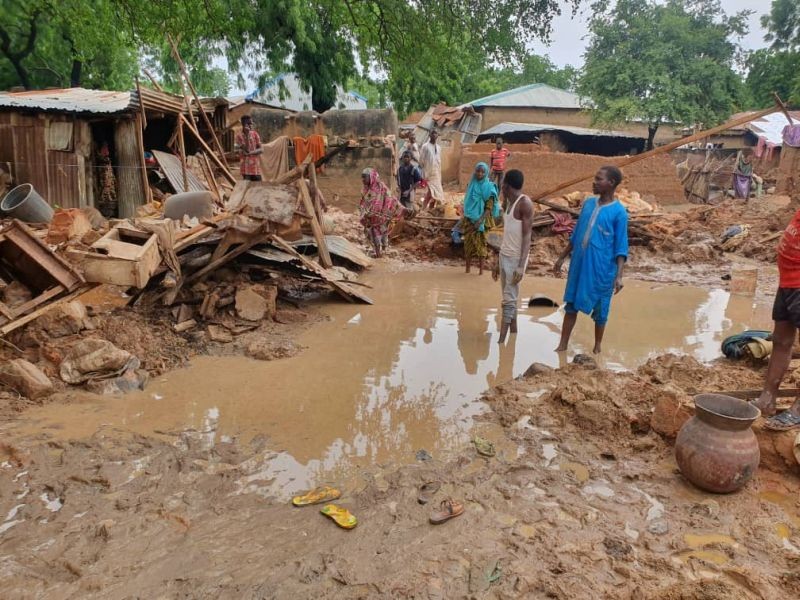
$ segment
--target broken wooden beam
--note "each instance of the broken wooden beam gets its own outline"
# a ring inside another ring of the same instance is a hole
[[[321,225],[317,217],[314,205],[309,194],[308,186],[302,176],[297,183],[302,201],[306,210],[309,214],[309,218],[313,235],[316,241],[321,265],[325,268],[331,268],[333,264]]]

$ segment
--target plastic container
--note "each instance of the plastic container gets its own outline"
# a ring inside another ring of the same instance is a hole
[[[16,187],[7,193],[0,204],[0,211],[20,220],[29,223],[49,223],[52,219],[54,215],[54,209],[36,192],[31,184],[26,183]]]

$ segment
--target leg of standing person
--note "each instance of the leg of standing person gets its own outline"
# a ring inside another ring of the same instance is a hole
[[[600,354],[602,350],[602,343],[610,309],[611,297],[600,299],[592,314],[595,325],[595,344],[593,350],[593,354]]]
[[[800,289],[779,288],[775,298],[772,315],[774,322],[774,328],[772,336],[773,348],[770,358],[763,391],[757,400],[753,402],[761,411],[763,416],[771,416],[775,414],[777,393],[791,361],[792,350],[798,329],[795,324],[800,320]]]
[[[500,255],[499,259],[500,263],[500,277],[502,292],[502,319],[499,343],[504,343],[512,325],[516,321],[519,292],[519,284],[514,284],[513,280],[516,263],[516,259]]]
[[[577,311],[571,303],[567,303],[565,306],[565,313],[562,328],[560,343],[555,352],[563,352],[567,350],[568,345],[571,335],[576,323],[578,314]]]

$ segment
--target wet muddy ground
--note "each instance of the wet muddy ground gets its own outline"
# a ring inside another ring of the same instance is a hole
[[[406,271],[388,266],[365,275],[376,306],[320,305],[326,317],[295,340],[306,349],[294,357],[264,363],[240,357],[197,357],[187,368],[163,374],[141,392],[113,399],[81,394],[26,412],[0,426],[0,581],[8,598],[455,598],[459,597],[650,598],[783,598],[800,596],[800,515],[796,477],[764,468],[739,495],[715,496],[694,490],[678,475],[669,443],[651,431],[647,420],[669,377],[674,393],[691,394],[699,383],[752,387],[763,377],[759,370],[702,365],[718,356],[720,340],[732,331],[770,325],[766,296],[735,296],[719,287],[699,288],[630,280],[614,305],[600,370],[574,366],[519,378],[533,362],[560,368],[591,347],[591,322],[581,318],[567,356],[554,354],[562,315],[555,309],[523,308],[519,335],[504,346],[497,345],[499,284],[451,267]],[[294,509],[285,502],[293,492],[323,482],[338,484],[360,523],[354,531],[339,531],[314,508]],[[426,522],[431,509],[416,503],[417,487],[428,480],[443,484],[435,503],[449,495],[466,503],[466,515],[437,528]],[[521,296],[545,294],[559,301],[564,281],[527,277]],[[491,460],[477,456],[469,438],[476,433],[495,441],[499,454]],[[659,356],[672,352],[686,357],[666,364]]]

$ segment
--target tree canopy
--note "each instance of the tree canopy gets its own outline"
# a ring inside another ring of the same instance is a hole
[[[748,73],[746,81],[754,106],[765,107],[773,103],[772,91],[777,92],[782,99],[793,104],[800,104],[800,4],[793,0],[773,0],[770,12],[762,17],[762,24],[768,30],[764,40],[771,43],[770,47],[758,50],[752,53],[747,61]]]
[[[647,123],[649,130],[649,148],[659,126],[665,123],[702,124],[707,125],[719,122],[741,107],[745,95],[741,77],[733,70],[741,51],[736,39],[745,33],[748,11],[726,16],[718,0],[668,0],[664,3],[653,0],[618,0],[612,10],[596,13],[590,24],[591,37],[578,90],[594,101],[596,122],[611,125],[627,120],[640,119]]]
[[[386,91],[398,105],[410,110],[426,107],[431,102],[458,99],[478,73],[498,73],[515,66],[522,73],[527,46],[532,40],[550,38],[552,18],[561,12],[563,3],[556,0],[348,0],[165,0],[143,3],[138,0],[5,0],[0,20],[0,87],[19,86],[34,88],[64,84],[129,89],[141,62],[153,67],[169,88],[177,84],[177,71],[164,40],[167,33],[180,39],[180,50],[201,93],[226,93],[229,80],[217,65],[226,64],[241,86],[243,72],[272,73],[289,70],[296,72],[303,83],[313,89],[313,107],[322,111],[333,104],[335,85],[379,71],[386,76]],[[582,0],[568,0],[567,5],[575,8]]]

